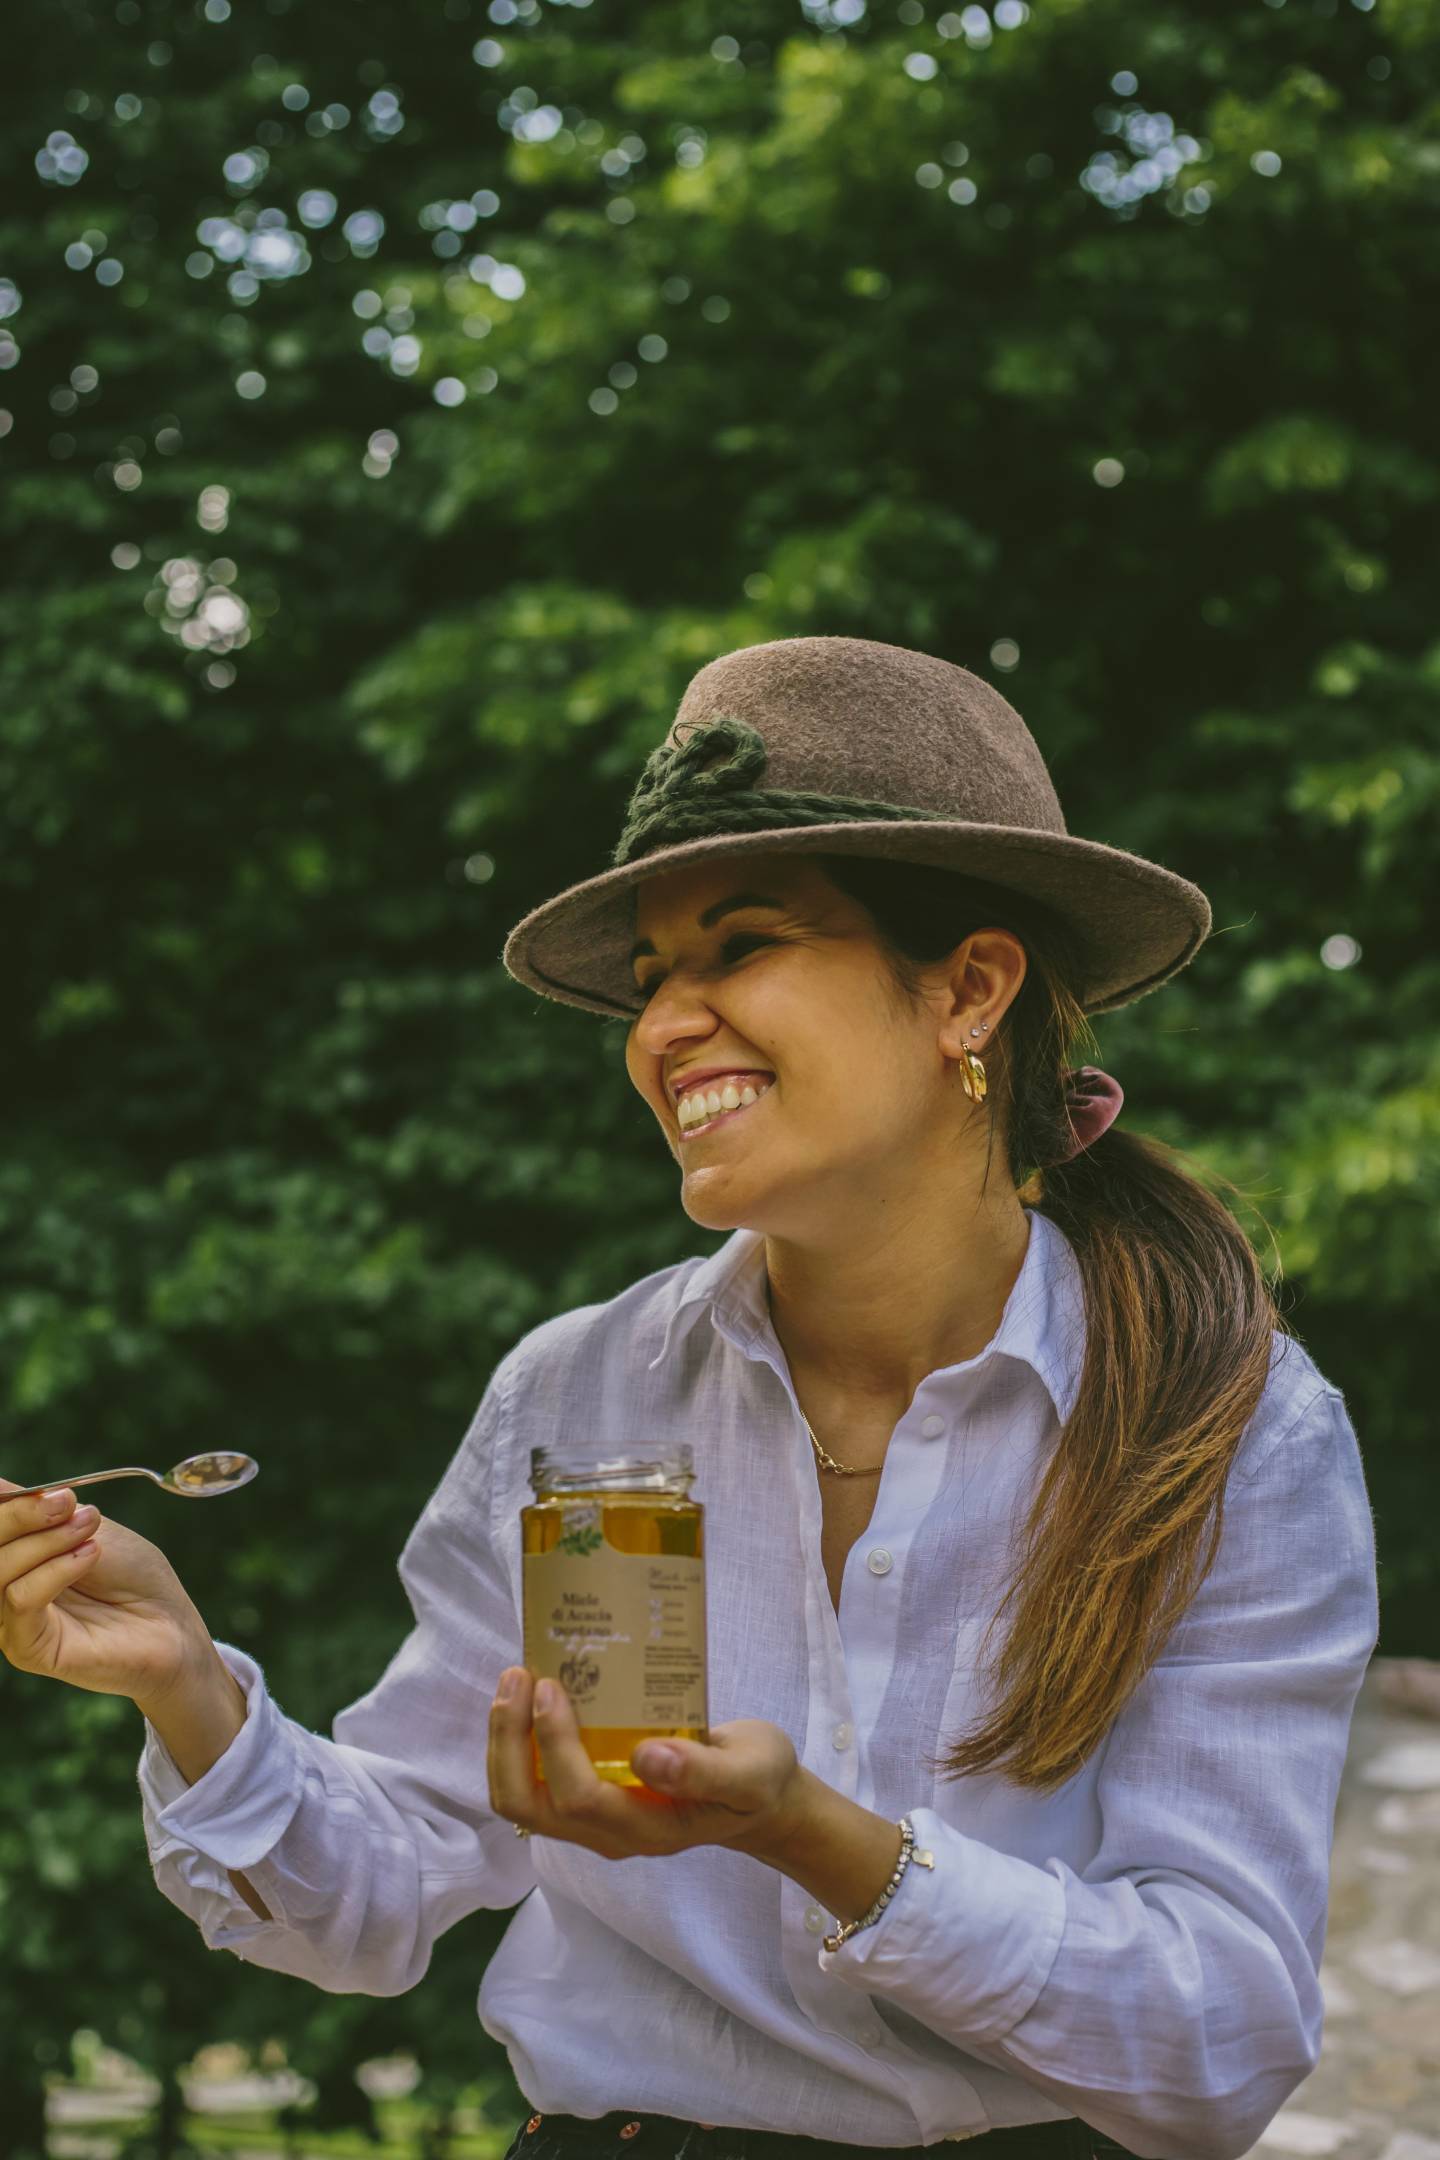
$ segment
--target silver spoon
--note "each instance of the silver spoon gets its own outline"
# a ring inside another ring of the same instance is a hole
[[[125,1477],[146,1477],[164,1490],[185,1497],[203,1498],[220,1495],[246,1485],[259,1473],[258,1461],[244,1453],[223,1451],[196,1455],[181,1462],[163,1475],[146,1468],[128,1467],[58,1480],[8,1493],[0,1493],[0,1501]]]

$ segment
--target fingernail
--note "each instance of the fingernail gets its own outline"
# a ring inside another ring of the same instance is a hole
[[[536,1707],[539,1712],[548,1712],[557,1706],[559,1692],[557,1683],[548,1679],[542,1679],[537,1684],[535,1696]]]
[[[67,1490],[51,1491],[43,1495],[46,1511],[50,1517],[57,1518],[65,1513],[73,1498],[72,1494]]]
[[[679,1769],[679,1756],[674,1750],[664,1747],[657,1747],[646,1751],[644,1762],[640,1765],[642,1776],[650,1783],[663,1785],[674,1781]]]
[[[516,1677],[513,1667],[502,1673],[497,1690],[497,1700],[502,1703],[508,1702],[513,1696],[515,1691]]]
[[[88,1527],[99,1520],[99,1509],[92,1505],[87,1505],[78,1509],[71,1519],[71,1527]]]

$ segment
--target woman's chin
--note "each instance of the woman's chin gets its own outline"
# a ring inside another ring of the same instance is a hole
[[[763,1211],[763,1199],[749,1187],[749,1181],[735,1174],[734,1166],[696,1164],[687,1166],[682,1158],[681,1205],[688,1216],[700,1227],[720,1231],[759,1226],[754,1219],[757,1212]]]
[[[681,1204],[687,1214],[698,1226],[719,1230],[740,1228],[743,1205],[736,1195],[725,1196],[717,1181],[693,1175],[686,1178],[681,1189]]]

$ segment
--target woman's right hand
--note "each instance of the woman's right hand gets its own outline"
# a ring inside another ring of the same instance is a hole
[[[92,1692],[127,1696],[145,1708],[165,1702],[214,1653],[207,1628],[164,1554],[146,1539],[91,1509],[88,1520],[69,1489],[57,1496],[6,1497],[24,1489],[0,1478],[0,1653],[16,1670],[52,1678]]]

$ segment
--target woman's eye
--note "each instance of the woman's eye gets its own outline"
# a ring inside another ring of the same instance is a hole
[[[761,947],[775,941],[763,935],[752,933],[736,933],[725,940],[720,948],[720,956],[723,962],[731,956],[735,948],[748,945]],[[663,979],[663,975],[657,975],[639,986],[639,993],[643,1001],[649,1001]]]
[[[736,945],[764,945],[773,941],[761,935],[750,933],[738,933],[725,941],[721,948],[721,958],[725,958]]]

